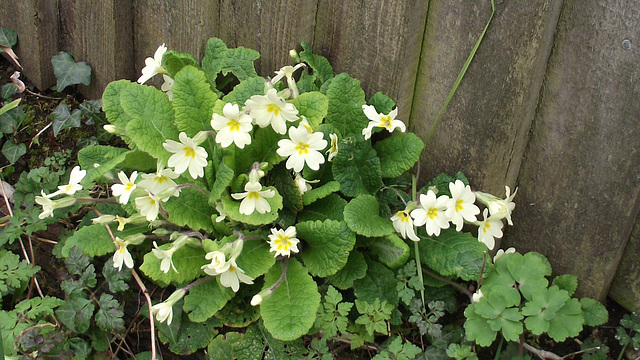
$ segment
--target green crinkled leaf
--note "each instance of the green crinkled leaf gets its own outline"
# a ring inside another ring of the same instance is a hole
[[[195,248],[188,246],[184,246],[173,253],[172,260],[175,267],[178,272],[176,273],[171,267],[166,274],[160,268],[161,260],[156,257],[153,252],[145,254],[143,262],[139,269],[144,272],[147,276],[155,281],[168,284],[173,282],[178,283],[184,283],[192,281],[203,275],[201,267],[210,262],[205,259],[206,252],[200,248]],[[162,250],[167,250],[171,248],[172,244],[168,243],[158,246]]]
[[[214,360],[262,360],[265,347],[260,330],[257,326],[251,324],[244,333],[228,332],[223,335],[218,335],[209,345],[207,349],[207,354],[209,359]]]
[[[124,89],[137,86],[136,84],[128,80],[117,80],[119,81],[110,82],[105,89],[102,97],[103,103],[103,110],[105,113],[108,121],[119,128],[126,129],[126,126],[130,119],[130,118],[124,111],[120,102],[120,96]]]
[[[466,177],[462,172],[458,172],[455,176],[451,176],[443,173],[439,175],[421,188],[420,193],[425,194],[427,193],[430,187],[434,187],[438,190],[437,193],[438,196],[445,195],[451,197],[449,186],[449,182],[454,182],[457,180],[461,180],[465,185],[469,185],[468,179]]]
[[[303,266],[296,259],[292,258],[288,260],[285,280],[273,292],[271,296],[264,300],[260,306],[260,311],[266,328],[274,338],[287,341],[296,339],[306,334],[314,323],[317,309],[320,304],[320,296],[316,283]],[[276,265],[265,275],[265,283],[263,290],[273,286],[281,276],[282,268]]]
[[[24,143],[17,144],[11,140],[6,140],[2,148],[2,153],[7,159],[11,164],[15,163],[22,155],[26,154],[27,148]]]
[[[221,161],[219,165],[216,169],[215,175],[215,179],[211,188],[210,194],[208,199],[210,205],[214,206],[215,203],[219,201],[223,193],[226,189],[232,182],[235,174],[233,169],[229,168],[225,163]]]
[[[17,35],[13,29],[3,27],[1,28],[0,29],[0,44],[6,47],[10,48],[17,44]]]
[[[298,116],[305,116],[313,129],[316,129],[322,122],[327,113],[329,102],[328,98],[320,92],[315,91],[301,94],[297,97],[289,101],[296,107],[299,112]]]
[[[302,209],[303,205],[302,196],[290,172],[286,170],[284,166],[278,166],[275,170],[270,172],[270,180],[274,185],[278,191],[283,197],[283,206],[285,210],[289,210],[293,213],[296,213]]]
[[[566,290],[571,297],[574,294],[578,286],[578,280],[576,276],[569,274],[566,274],[557,276],[553,279],[552,284],[557,286],[561,289]]]
[[[382,185],[381,175],[380,160],[369,142],[361,141],[348,141],[344,140],[339,143],[339,151],[333,161],[332,172],[335,180],[339,182],[341,187],[340,191],[347,196],[354,197],[361,194],[372,194],[378,191]]]
[[[550,325],[547,334],[556,341],[561,342],[568,338],[577,336],[582,330],[584,321],[582,309],[580,301],[574,298],[566,302],[565,305],[556,312],[556,316],[550,320]]]
[[[320,85],[324,83],[333,77],[333,69],[329,61],[325,57],[312,53],[310,46],[306,42],[302,42],[301,45],[304,50],[299,53],[301,60],[307,63],[311,68],[319,81]]]
[[[584,324],[588,326],[596,326],[604,324],[608,321],[608,312],[605,306],[601,303],[593,299],[589,298],[581,298],[580,301],[583,312]]]
[[[302,198],[304,206],[314,203],[314,202],[340,190],[340,184],[336,181],[331,181],[321,186],[310,190],[309,190],[303,194]]]
[[[304,249],[301,254],[303,260],[310,273],[314,276],[326,277],[334,274],[340,270],[347,262],[349,255],[355,244],[356,240],[355,234],[351,231],[345,222],[330,220],[325,221],[305,222],[296,223],[297,237],[305,243]]]
[[[184,298],[183,310],[188,313],[189,319],[194,322],[203,322],[207,320],[224,307],[228,300],[232,298],[235,294],[232,290],[219,284],[216,278],[209,280],[194,286]]]
[[[456,232],[455,229],[448,229],[441,232],[440,236],[436,237],[419,235],[421,239],[419,243],[420,252],[420,256],[424,265],[436,271],[443,276],[447,276],[459,277],[466,281],[476,280],[479,276],[483,260],[483,254],[486,249],[485,245],[479,241],[469,233],[461,232]]]
[[[244,270],[246,275],[254,279],[266,273],[275,263],[275,259],[272,253],[270,252],[268,244],[266,241],[245,241],[242,252],[237,259],[237,266]]]
[[[236,149],[236,171],[240,173],[248,173],[251,167],[254,162],[267,162],[268,165],[265,171],[269,170],[274,166],[281,162],[284,158],[276,153],[278,147],[277,142],[286,136],[278,134],[270,127],[260,128],[255,129],[253,139],[251,144],[243,149]]]
[[[360,235],[371,237],[380,237],[392,234],[395,230],[392,223],[389,219],[379,216],[379,208],[377,199],[371,195],[360,195],[353,199],[345,206],[344,213],[344,218],[350,229]]]
[[[217,99],[217,95],[212,91],[204,73],[200,70],[192,66],[186,66],[176,74],[174,79],[175,83],[172,89],[173,97],[172,103],[175,114],[175,119],[176,125],[179,131],[183,131],[191,138],[200,131],[211,130],[212,111]]]
[[[104,255],[112,253],[116,250],[112,240],[105,226],[100,224],[96,224],[83,227],[73,233],[71,237],[67,238],[62,249],[63,256],[68,257],[70,249],[74,246],[76,246],[85,254],[91,257]]]
[[[298,221],[310,221],[331,219],[340,221],[344,220],[344,209],[347,203],[348,202],[338,195],[339,194],[332,193],[304,207],[302,211],[298,215]]]
[[[350,253],[346,264],[335,274],[329,277],[330,282],[336,287],[343,290],[353,287],[354,281],[365,277],[368,267],[363,254],[357,250],[350,251]]]
[[[210,77],[214,79],[219,72],[226,76],[231,71],[240,81],[257,76],[255,69],[254,63],[261,55],[255,50],[240,47],[233,49],[228,49],[222,40],[215,38],[210,38],[207,43],[204,57],[202,61],[202,66]]]
[[[227,216],[229,218],[233,220],[252,225],[260,225],[272,223],[278,218],[278,211],[282,209],[283,205],[283,200],[281,196],[274,187],[264,187],[262,191],[271,189],[275,191],[274,197],[265,200],[271,205],[271,211],[261,214],[256,211],[249,215],[240,214],[239,209],[242,200],[237,201],[226,195],[221,198],[222,203]]]
[[[376,92],[369,100],[367,103],[369,105],[373,105],[378,113],[385,114],[389,114],[396,106],[395,102],[386,94],[380,92]]]
[[[225,96],[223,98],[224,103],[236,103],[242,108],[247,99],[254,95],[264,95],[265,91],[264,88],[266,79],[259,77],[253,77],[242,82],[234,87],[234,89]]]
[[[410,256],[410,249],[407,243],[395,234],[390,234],[383,237],[379,237],[372,241],[367,247],[372,250],[372,252],[378,256],[378,260],[389,268],[394,269],[404,265]]]
[[[68,105],[64,104],[59,104],[56,108],[51,114],[50,116],[52,120],[52,127],[55,138],[64,129],[80,127],[81,123],[81,112],[79,109],[75,109],[70,113]]]
[[[172,154],[163,148],[163,143],[168,139],[178,141],[178,136],[179,132],[174,123],[174,113],[172,103],[165,94],[161,91],[149,86],[139,85],[122,88],[120,100],[122,107],[126,113],[131,119],[126,126],[126,130],[128,135],[138,148],[161,160],[166,163]]]
[[[368,270],[365,277],[361,279],[356,280],[353,285],[354,292],[357,298],[365,301],[372,304],[376,299],[384,300],[393,305],[397,306],[399,298],[396,289],[397,280],[393,271],[390,270],[381,263],[374,261],[367,261]]]
[[[143,151],[139,150],[133,150],[127,153],[124,160],[118,164],[118,167],[128,169],[132,171],[134,170],[143,172],[147,173],[152,172],[156,172],[157,168],[157,160],[147,153]]]
[[[351,78],[347,73],[342,73],[333,78],[328,87],[326,94],[329,100],[329,104],[326,117],[325,122],[332,125],[344,136],[354,135],[359,139],[361,138],[363,129],[368,125],[369,121],[362,109],[362,105],[366,105],[365,98],[365,94],[361,87],[360,83],[357,79]]]
[[[167,202],[162,203],[162,207],[166,210],[169,215],[169,220],[174,224],[181,226],[188,226],[193,230],[197,230],[204,229],[208,231],[213,231],[213,226],[211,220],[211,215],[216,213],[215,209],[208,204],[208,196],[195,188],[188,187],[181,189],[179,197],[171,197]]]
[[[99,178],[106,173],[110,171],[125,159],[127,154],[131,152],[131,151],[125,148],[121,148],[99,145],[92,145],[81,149],[78,153],[78,161],[82,169],[87,171],[86,175],[82,182],[84,185],[88,185]],[[97,163],[99,166],[95,166]]]
[[[90,85],[91,81],[91,76],[92,68],[85,62],[76,62],[73,57],[68,53],[62,51],[52,57],[51,62],[53,66],[55,76],[57,80],[56,89],[58,91],[63,91],[67,86],[79,84]]]
[[[393,178],[401,175],[412,168],[419,159],[421,153],[424,147],[423,141],[413,133],[403,133],[401,134],[396,134],[380,141],[375,144],[374,148],[380,160],[380,164],[381,174],[383,178]]]
[[[163,55],[161,63],[163,68],[167,71],[169,76],[175,80],[176,74],[186,66],[198,66],[198,62],[191,54],[187,53],[178,52],[174,50],[168,50]]]

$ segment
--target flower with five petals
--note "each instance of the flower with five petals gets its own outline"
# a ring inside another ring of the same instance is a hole
[[[432,235],[439,236],[441,229],[445,229],[449,228],[449,219],[445,214],[449,197],[445,195],[436,198],[436,194],[430,189],[425,196],[425,194],[420,194],[420,203],[417,209],[414,209],[410,214],[413,219],[416,226],[426,225],[427,234]]]
[[[490,215],[498,219],[502,219],[506,218],[509,225],[513,225],[511,217],[511,213],[515,207],[515,203],[512,201],[515,196],[517,192],[517,187],[513,194],[510,194],[510,188],[507,186],[505,186],[506,194],[505,199],[501,199],[491,194],[480,192],[476,192],[477,199],[482,203],[488,207]]]
[[[493,215],[489,216],[488,209],[484,208],[483,214],[484,220],[478,222],[479,229],[478,230],[478,240],[486,244],[489,250],[493,249],[495,245],[495,238],[501,238],[503,235],[502,229],[504,225],[501,218],[495,217]]]
[[[271,211],[271,207],[266,199],[271,198],[275,196],[275,191],[271,189],[267,190],[262,190],[262,185],[257,182],[249,182],[244,185],[245,192],[232,194],[231,195],[234,199],[242,201],[239,207],[239,212],[245,215],[249,215],[256,211],[261,214]]]
[[[63,193],[69,195],[73,195],[77,191],[82,190],[83,186],[79,184],[86,175],[86,170],[81,170],[79,166],[75,166],[72,170],[70,174],[69,183],[66,185],[58,186],[59,190],[55,193]]]
[[[289,135],[290,139],[283,139],[278,141],[279,148],[276,150],[277,154],[284,157],[288,157],[286,164],[286,169],[292,169],[296,172],[302,172],[305,163],[313,170],[318,170],[320,165],[325,162],[324,157],[320,151],[324,149],[327,145],[327,141],[323,139],[323,133],[319,132],[315,132],[310,133],[304,125],[300,125],[297,127],[289,127]]]
[[[114,254],[113,259],[113,266],[120,271],[123,265],[129,268],[133,268],[134,263],[131,255],[127,249],[127,245],[129,245],[129,241],[125,241],[118,237],[116,237],[115,240],[118,246],[118,248]]]
[[[297,245],[299,243],[299,239],[296,238],[296,229],[293,225],[284,230],[276,230],[276,228],[272,228],[269,236],[270,251],[275,253],[274,257],[280,255],[289,257],[292,251],[295,253],[299,252]]]
[[[194,179],[204,176],[204,168],[207,164],[207,160],[208,154],[204,148],[199,146],[193,139],[188,137],[184,131],[179,134],[179,142],[172,140],[168,140],[162,145],[165,149],[173,154],[168,161],[168,167],[174,167],[177,174],[183,174],[188,168],[190,176]]]
[[[413,220],[410,216],[407,210],[399,211],[394,215],[390,218],[396,231],[402,236],[405,240],[407,237],[413,241],[420,241],[420,239],[415,233]]]
[[[480,213],[479,208],[474,204],[476,197],[469,185],[465,185],[461,180],[457,180],[454,182],[449,182],[449,188],[452,196],[447,205],[446,215],[452,223],[456,225],[456,231],[461,231],[465,220],[469,222],[476,222],[476,215]]]
[[[227,103],[223,108],[223,112],[224,116],[215,113],[212,115],[211,126],[217,132],[215,140],[217,142],[224,148],[228,147],[233,142],[238,148],[242,149],[246,145],[251,144],[251,137],[249,133],[253,129],[251,116],[250,116],[243,112],[241,113],[238,105],[236,104]]]
[[[155,51],[153,58],[149,57],[145,58],[145,66],[142,70],[142,74],[137,81],[139,84],[143,84],[155,75],[160,73],[164,73],[166,71],[162,66],[162,60],[163,56],[167,50],[167,48],[164,43]]]
[[[114,196],[119,197],[119,202],[122,204],[127,204],[129,200],[131,193],[135,190],[137,186],[135,183],[138,174],[137,171],[132,172],[131,176],[127,177],[123,171],[119,172],[118,177],[122,184],[116,184],[112,185],[111,189]]]
[[[298,111],[293,104],[288,103],[282,98],[278,96],[276,89],[269,89],[266,95],[254,95],[246,101],[242,111],[248,111],[255,123],[262,128],[271,125],[275,132],[282,134],[286,134],[286,123],[298,120]]]
[[[398,112],[397,108],[394,108],[388,115],[378,113],[373,105],[363,105],[362,107],[363,111],[367,117],[370,121],[367,127],[362,130],[362,134],[365,140],[371,137],[373,128],[376,127],[384,128],[391,132],[398,128],[403,132],[407,131],[405,125],[401,120],[394,120]]]

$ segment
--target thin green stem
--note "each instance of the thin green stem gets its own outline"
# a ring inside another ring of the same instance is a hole
[[[442,117],[447,108],[449,103],[456,92],[458,87],[466,73],[470,64],[474,57],[480,45],[494,16],[495,12],[495,5],[494,0],[491,0],[492,12],[490,17],[480,36],[471,52],[468,57],[455,82],[449,94],[434,123],[430,129],[424,141],[426,144],[433,133],[437,124]]]

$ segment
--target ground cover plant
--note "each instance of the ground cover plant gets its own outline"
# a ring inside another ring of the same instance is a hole
[[[518,254],[513,248],[488,256],[514,211],[516,191],[506,187],[503,198],[473,190],[464,174],[442,174],[418,189],[419,172],[413,170],[425,144],[398,119],[395,101],[379,92],[367,100],[358,80],[346,74],[335,74],[329,62],[303,43],[301,53],[293,52],[294,66],[284,66],[271,78],[258,77],[253,64],[260,54],[245,48],[230,49],[218,38],[209,39],[203,60],[161,47],[147,61],[138,82],[122,80],[111,83],[104,92],[102,105],[110,132],[121,138],[128,148],[93,143],[78,152],[78,166],[51,175],[51,170],[28,171],[17,190],[32,198],[25,206],[33,223],[43,226],[72,214],[78,223],[53,249],[62,262],[58,295],[20,298],[29,278],[38,270],[4,249],[1,262],[9,270],[0,287],[4,298],[13,297],[10,309],[0,311],[4,355],[25,358],[147,358],[204,357],[212,359],[328,359],[343,356],[349,348],[358,358],[395,359],[477,359],[481,347],[494,346],[495,354],[517,359],[544,353],[534,345],[537,336],[545,335],[558,342],[578,335],[584,326],[599,325],[607,320],[605,307],[593,300],[572,298],[578,280],[569,274],[551,279],[551,266],[541,253]],[[152,77],[162,75],[165,83],[160,90],[143,84]],[[464,308],[464,320],[457,325],[442,320]],[[46,175],[52,177],[42,189],[37,186]],[[479,284],[471,291],[466,283]]]

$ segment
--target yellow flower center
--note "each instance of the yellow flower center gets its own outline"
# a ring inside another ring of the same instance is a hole
[[[456,203],[455,208],[457,213],[458,212],[464,208],[462,204],[463,204],[463,200],[462,199],[458,199],[457,201],[456,199]]]
[[[249,200],[250,199],[259,199],[260,197],[259,192],[255,191],[249,191],[247,196]]]
[[[391,116],[389,115],[385,115],[380,118],[381,123],[378,127],[389,128],[391,124]]]
[[[238,120],[236,119],[232,119],[225,125],[229,126],[231,132],[232,131],[239,131],[240,129],[240,124]]]
[[[185,146],[183,149],[184,152],[185,150],[185,156],[188,157],[195,158],[195,150],[193,147]]]
[[[151,205],[155,205],[156,203],[156,201],[152,198],[150,196],[149,200]]]
[[[427,212],[427,216],[432,219],[433,219],[438,216],[438,209],[433,207],[431,207]]]
[[[168,181],[168,178],[166,176],[162,175],[156,175],[154,179],[157,182],[161,184],[165,181]]]
[[[309,144],[301,142],[296,145],[295,149],[298,151],[299,155],[306,154],[308,154],[309,150],[308,151],[309,145]]]
[[[485,222],[484,226],[483,227],[483,232],[486,233],[487,233],[488,229],[491,227],[489,223],[490,222]]]
[[[278,236],[274,241],[277,245],[277,249],[280,250],[288,251],[290,246],[292,245],[289,236],[278,234]]]
[[[278,116],[281,110],[279,106],[275,104],[272,103],[267,106],[267,111],[271,113],[273,113],[277,116]]]
[[[399,217],[401,222],[409,222],[409,217],[406,211],[399,211],[396,215]]]
[[[68,184],[65,188],[66,193],[67,192],[71,190],[72,186],[72,184]]]
[[[127,192],[131,191],[131,190],[134,185],[132,182],[130,182],[126,184],[125,187],[125,191],[127,191]]]

